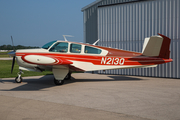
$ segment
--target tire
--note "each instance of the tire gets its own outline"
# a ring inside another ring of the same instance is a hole
[[[54,81],[55,85],[63,85],[64,84],[64,80],[56,80],[54,77]]]
[[[16,77],[15,80],[16,83],[21,83],[23,79],[21,78],[23,77]]]
[[[65,80],[69,80],[71,77],[71,72],[69,72],[64,79]]]

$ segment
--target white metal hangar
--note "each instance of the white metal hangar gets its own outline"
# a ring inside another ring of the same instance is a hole
[[[153,35],[157,35],[157,33],[160,33],[171,38],[171,56],[170,56],[173,60],[173,62],[165,64],[160,65],[155,68],[138,68],[130,69],[110,70],[106,70],[107,75],[108,74],[136,75],[143,76],[161,77],[180,78],[180,0],[97,0],[81,9],[84,15],[84,42],[93,44],[97,39],[100,39],[98,45],[103,46],[116,48],[121,49],[134,51],[141,52],[144,40],[144,38],[149,37]],[[99,73],[103,73],[103,71],[98,71]]]

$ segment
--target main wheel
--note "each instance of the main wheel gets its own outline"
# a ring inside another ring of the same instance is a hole
[[[69,80],[71,77],[71,72],[69,72],[64,79],[65,80]]]
[[[15,79],[16,84],[17,83],[21,83],[23,79],[21,78],[23,77],[18,77],[18,75]]]
[[[54,77],[54,83],[57,85],[63,85],[64,84],[64,80],[56,80]]]

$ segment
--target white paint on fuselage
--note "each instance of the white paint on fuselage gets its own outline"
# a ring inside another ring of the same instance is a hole
[[[52,64],[56,62],[56,60],[52,58],[44,56],[36,55],[28,55],[24,57],[24,59],[32,63],[37,64]]]
[[[128,65],[95,65],[89,62],[72,61],[71,59],[71,62],[73,62],[72,66],[74,66],[78,68],[80,68],[85,71],[91,71],[100,70],[104,70],[119,69],[134,68],[144,68],[151,67],[155,67],[158,65],[132,65],[134,66]]]
[[[18,52],[21,53],[48,53],[49,51],[45,49],[41,48],[37,48],[39,49],[21,49],[16,51],[17,54]]]
[[[35,64],[30,64],[22,60],[22,57],[21,59],[22,56],[16,56],[16,60],[18,65],[19,65],[19,69],[21,69],[23,66],[23,68],[27,68],[27,72],[28,71],[37,67],[39,66]],[[49,51],[45,49],[40,48],[38,49],[24,49],[16,50],[16,53],[48,53]]]
[[[35,64],[30,64],[22,60],[21,56],[16,56],[16,60],[18,65],[21,67],[29,68],[32,69],[38,66]]]

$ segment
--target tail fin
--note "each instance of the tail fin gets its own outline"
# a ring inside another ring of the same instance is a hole
[[[171,39],[163,35],[159,34],[161,36],[152,36],[149,38],[145,38],[145,40],[143,46],[142,54],[146,56],[155,56],[160,58],[169,59],[170,53],[170,49],[169,51]]]

